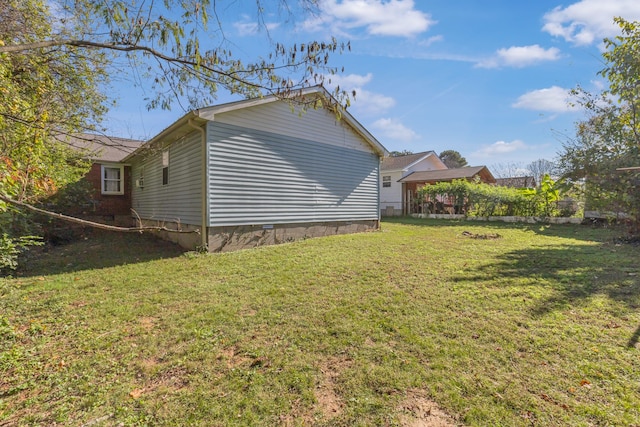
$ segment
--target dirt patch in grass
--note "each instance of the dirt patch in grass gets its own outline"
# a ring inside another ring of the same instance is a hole
[[[218,358],[225,361],[228,369],[244,368],[245,369],[264,369],[271,366],[270,360],[265,357],[259,356],[252,356],[244,354],[235,347],[222,349]]]
[[[251,363],[251,359],[239,353],[235,347],[230,347],[224,349],[220,351],[220,359],[224,359],[226,363],[228,369],[233,369],[238,368],[242,366],[249,366]]]
[[[449,415],[440,408],[437,403],[430,399],[427,393],[420,390],[409,390],[406,394],[405,398],[401,403],[398,409],[400,413],[399,418],[402,426],[409,427],[452,427],[462,425],[458,423]]]
[[[317,402],[315,411],[320,413],[327,420],[337,417],[341,414],[345,405],[343,400],[337,390],[338,386],[337,382],[341,372],[348,368],[352,365],[352,361],[345,357],[333,357],[327,360],[320,366],[321,378],[314,391]]]
[[[139,318],[139,323],[141,327],[148,331],[152,330],[155,326],[156,323],[158,319],[154,317],[143,317]]]
[[[480,239],[484,240],[493,239],[498,239],[503,237],[499,234],[497,233],[481,234],[474,233],[467,231],[463,231],[462,234],[463,236],[475,239]]]

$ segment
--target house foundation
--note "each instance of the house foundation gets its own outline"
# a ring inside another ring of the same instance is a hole
[[[349,234],[377,230],[380,224],[377,220],[345,221],[291,224],[255,225],[250,225],[215,227],[209,228],[208,237],[208,251],[213,252],[225,252],[296,241],[309,238],[343,234]]]
[[[208,252],[227,252],[253,248],[261,246],[278,244],[317,237],[373,231],[379,229],[379,222],[375,220],[365,220],[361,221],[342,221],[292,224],[248,225],[213,227],[208,227]],[[143,226],[156,227],[162,226],[172,230],[181,230],[181,232],[159,231],[152,231],[153,234],[163,239],[177,244],[186,249],[195,250],[201,245],[200,226],[164,221],[160,222],[155,220],[142,220]]]
[[[178,230],[181,232],[163,231],[149,231],[161,239],[175,243],[186,249],[192,250],[196,250],[201,243],[200,231],[201,227],[199,226],[187,224],[179,224],[174,222],[143,219],[137,222],[140,227],[140,221],[142,226],[149,227],[164,227],[170,230]]]

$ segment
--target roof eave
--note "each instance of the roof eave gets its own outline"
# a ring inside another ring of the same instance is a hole
[[[127,161],[138,154],[145,149],[157,142],[172,136],[178,138],[181,136],[179,130],[191,120],[202,123],[214,120],[214,115],[241,109],[261,105],[281,100],[274,95],[270,95],[260,98],[243,100],[217,106],[206,107],[198,110],[194,110],[190,111],[123,159],[123,161]],[[365,128],[345,109],[341,113],[341,118],[345,120],[349,126],[364,139],[374,150],[379,157],[382,158],[388,155],[388,150]],[[303,89],[298,93],[302,96],[316,93],[329,99],[337,103],[337,102],[326,89],[320,86],[316,86]],[[193,128],[189,128],[189,133],[192,129]]]
[[[177,139],[183,135],[181,129],[191,120],[201,123],[205,123],[207,120],[200,118],[200,110],[191,110],[151,139],[142,145],[129,155],[122,159],[123,163],[138,155],[142,151],[150,147],[154,144],[164,139],[167,139],[173,137],[172,139]],[[194,130],[190,127],[183,133],[186,134]]]
[[[431,151],[427,153],[422,157],[410,164],[406,166],[403,170],[407,169],[414,166],[420,162],[435,154],[433,151]]]

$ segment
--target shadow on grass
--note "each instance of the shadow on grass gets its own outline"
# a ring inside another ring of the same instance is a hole
[[[640,326],[638,326],[638,327],[632,336],[629,340],[627,344],[627,347],[632,348],[636,347],[636,346],[640,340]]]
[[[637,248],[629,245],[617,245],[607,243],[595,245],[563,245],[539,248],[531,248],[516,250],[497,256],[497,261],[486,265],[455,279],[459,282],[482,283],[486,286],[537,286],[553,289],[551,295],[539,301],[530,311],[533,316],[540,316],[551,312],[585,304],[594,296],[602,295],[624,305],[633,310],[640,307],[640,275],[637,264],[639,252]],[[629,347],[634,347],[640,339],[640,326],[627,343]]]
[[[33,247],[21,256],[19,269],[14,274],[18,277],[41,276],[117,266],[121,265],[145,262],[160,259],[173,258],[182,255],[186,250],[177,245],[160,239],[150,234],[124,233],[101,231],[96,230],[89,233],[83,237],[62,245],[47,245],[43,247]]]

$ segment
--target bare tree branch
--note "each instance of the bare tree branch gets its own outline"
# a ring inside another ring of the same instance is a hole
[[[5,202],[31,211],[58,219],[74,223],[91,227],[110,231],[125,232],[163,231],[175,233],[195,233],[200,234],[200,230],[180,230],[172,229],[162,226],[155,227],[151,226],[135,227],[118,227],[86,220],[46,210],[21,202],[12,199],[3,194],[0,193],[0,200]]]

